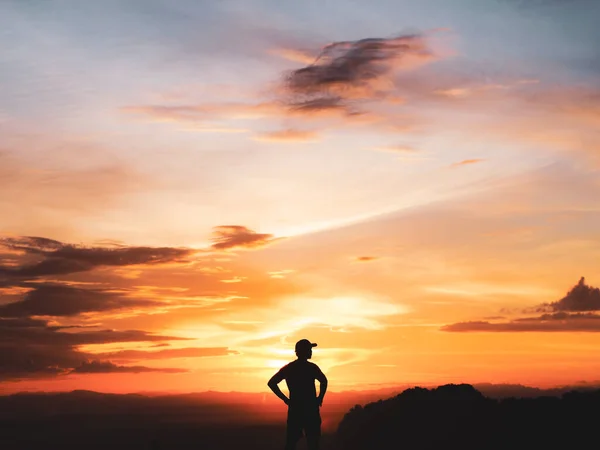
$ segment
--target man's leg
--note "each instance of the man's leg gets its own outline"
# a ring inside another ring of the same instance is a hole
[[[288,412],[286,434],[286,439],[285,450],[295,450],[297,443],[302,436],[302,418],[298,411],[293,410],[292,408],[288,408]]]
[[[305,430],[308,450],[319,450],[321,433],[321,419],[319,410],[314,411],[306,417]]]

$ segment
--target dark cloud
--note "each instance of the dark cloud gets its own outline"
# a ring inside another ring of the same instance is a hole
[[[0,317],[0,342],[4,344],[33,345],[66,346],[73,347],[83,345],[123,342],[144,342],[178,340],[187,340],[184,338],[171,336],[157,335],[138,330],[114,330],[108,329],[92,330],[88,327],[81,327],[86,331],[66,332],[60,331],[66,328],[81,328],[79,327],[67,327],[51,325],[46,320],[27,318],[6,318]]]
[[[361,111],[351,109],[347,106],[342,104],[341,99],[337,97],[333,97],[331,98],[321,98],[307,99],[301,102],[290,103],[289,108],[292,113],[296,113],[309,115],[317,113],[338,113],[348,115],[360,115]]]
[[[62,242],[46,238],[30,236],[22,236],[24,237],[12,238],[6,238],[0,239],[0,245],[11,248],[11,249],[22,250],[28,253],[40,253],[57,250],[65,246]]]
[[[114,364],[108,361],[103,361],[93,360],[95,361],[84,362],[80,365],[69,372],[70,373],[81,373],[85,374],[100,373],[134,373],[151,372],[174,373],[188,372],[184,369],[170,368],[153,368],[141,366],[122,366]]]
[[[14,267],[0,266],[0,276],[17,277],[36,277],[67,274],[88,271],[100,266],[124,266],[144,264],[157,264],[171,262],[184,262],[194,253],[192,249],[164,247],[89,247],[67,244],[45,238],[33,237],[20,237],[16,238],[0,238],[0,245],[6,248],[23,252],[27,255],[38,256],[41,260]]]
[[[214,228],[212,248],[218,250],[226,250],[236,248],[255,248],[267,245],[278,239],[271,234],[266,234],[258,233],[243,226],[235,225],[223,225]]]
[[[26,317],[10,318],[0,318],[0,380],[16,380],[24,378],[40,378],[67,374],[93,359],[92,355],[86,353],[79,350],[82,345],[124,342],[143,342],[179,340],[185,340],[179,337],[152,334],[137,330],[91,330],[83,327],[81,331],[76,331],[78,327],[50,326],[48,321]],[[62,331],[66,328],[71,328],[68,332]]]
[[[142,308],[160,308],[172,304],[148,288],[146,298],[140,295],[140,289],[149,287],[124,288],[111,285],[109,276],[101,283],[78,276],[76,282],[66,276],[105,266],[118,268],[143,264],[188,263],[196,250],[181,248],[130,247],[122,244],[108,243],[102,246],[79,246],[41,237],[27,236],[0,238],[0,375],[0,380],[53,377],[71,374],[161,372],[170,373],[183,372],[176,368],[160,369],[134,365],[120,365],[125,361],[218,356],[236,353],[226,348],[195,348],[124,351],[101,355],[88,353],[82,350],[83,346],[114,343],[143,342],[157,346],[168,346],[168,341],[187,340],[180,337],[154,334],[139,330],[114,330],[73,322],[67,326],[57,321],[61,318],[115,311],[121,313]],[[260,234],[241,226],[217,227],[213,249],[227,249],[239,247],[257,247],[275,240],[271,234]],[[114,357],[123,361],[112,361]]]
[[[95,289],[83,288],[51,283],[34,285],[33,289],[25,294],[22,300],[0,306],[0,317],[54,316],[73,316],[84,313],[118,310],[130,308],[159,306],[160,302],[144,299],[128,298],[118,291],[107,289]]]
[[[324,47],[313,63],[287,74],[284,83],[284,96],[291,109],[321,109],[342,108],[353,112],[352,102],[358,100],[369,100],[381,98],[390,88],[389,76],[395,68],[402,67],[411,59],[428,59],[433,56],[421,35],[408,35],[391,38],[370,38],[353,41],[335,42]]]
[[[182,348],[168,349],[156,351],[125,350],[116,352],[104,353],[96,356],[104,358],[120,360],[146,360],[157,359],[180,358],[194,358],[203,357],[224,356],[232,354],[238,354],[237,351],[231,350],[226,347],[190,347],[188,348]]]
[[[570,331],[585,332],[600,332],[600,314],[596,314],[595,311],[600,311],[600,289],[588,286],[583,276],[576,285],[561,299],[555,302],[542,304],[534,308],[529,308],[525,311],[546,312],[538,316],[524,317],[502,322],[478,321],[461,322],[447,325],[441,328],[442,331],[455,332],[566,332]]]
[[[543,307],[547,307],[553,311],[569,311],[573,312],[592,311],[600,311],[600,289],[589,286],[585,283],[585,279],[583,276],[576,285],[561,299],[555,302],[541,305]]]

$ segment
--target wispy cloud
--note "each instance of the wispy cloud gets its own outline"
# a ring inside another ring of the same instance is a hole
[[[273,271],[267,272],[270,277],[270,278],[281,279],[285,278],[285,276],[295,272],[293,271],[295,270],[288,269],[284,269],[286,270]]]
[[[385,146],[375,147],[374,150],[379,151],[394,153],[402,154],[413,155],[420,153],[417,149],[411,146],[405,145],[391,145]]]
[[[318,140],[318,133],[314,131],[290,129],[262,133],[255,135],[254,139],[259,141],[272,142],[313,142]]]
[[[236,276],[236,277],[225,279],[219,280],[223,283],[229,283],[227,284],[235,283],[239,283],[243,281],[247,277],[242,277]]]
[[[40,261],[32,263],[26,263],[18,267],[0,268],[0,275],[16,277],[36,277],[89,271],[99,266],[117,266],[150,265],[178,262],[183,263],[189,262],[195,251],[191,249],[164,247],[160,248],[144,247],[92,247],[69,244],[43,238],[34,237],[0,238],[0,246],[19,251],[38,257]]]
[[[120,331],[108,329],[94,330],[84,329],[77,332],[77,327],[69,331],[63,331],[65,327],[49,325],[49,321],[25,317],[19,318],[10,318],[0,317],[0,341],[4,343],[0,348],[0,379],[4,380],[30,378],[51,377],[98,367],[111,368],[122,371],[128,371],[127,367],[118,369],[109,362],[98,362],[89,367],[89,362],[94,360],[93,356],[78,350],[81,345],[102,344],[120,342],[149,342],[179,340],[183,338],[173,336],[154,334],[136,330]],[[143,371],[142,367],[134,370]]]
[[[186,347],[180,348],[165,349],[156,351],[132,350],[125,350],[113,352],[100,353],[94,354],[95,357],[104,359],[120,361],[126,360],[130,361],[145,360],[158,360],[184,358],[200,358],[220,356],[225,356],[240,353],[225,347]]]
[[[451,167],[458,167],[476,164],[486,161],[483,159],[467,159],[452,164]]]
[[[169,368],[155,368],[140,366],[123,366],[115,364],[109,361],[100,361],[94,360],[92,361],[85,361],[80,365],[69,371],[70,374],[119,373],[144,373],[148,372],[171,373],[178,373],[187,372],[187,369]]]
[[[226,250],[238,248],[256,248],[265,246],[274,242],[280,239],[271,234],[265,233],[258,233],[241,225],[222,225],[214,228],[213,235],[213,241],[212,248],[216,250]]]
[[[113,289],[81,288],[50,283],[35,285],[24,295],[23,299],[4,305],[0,307],[0,317],[56,316],[75,316],[80,314],[93,312],[112,311],[124,309],[149,308],[161,305],[157,300],[129,298],[125,292]]]

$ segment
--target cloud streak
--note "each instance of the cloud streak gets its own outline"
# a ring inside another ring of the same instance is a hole
[[[109,361],[102,361],[95,360],[91,361],[86,361],[68,372],[71,374],[96,374],[100,373],[104,374],[109,373],[145,373],[149,372],[170,373],[182,373],[188,371],[184,369],[172,368],[154,368],[142,366],[122,366],[112,363]]]
[[[15,267],[0,267],[0,276],[19,277],[37,277],[53,275],[62,275],[89,271],[97,267],[108,266],[153,265],[162,263],[183,262],[188,262],[194,251],[190,249],[165,247],[161,248],[143,247],[114,247],[116,248],[79,246],[39,237],[0,238],[0,246],[40,258],[40,261]]]
[[[275,143],[286,142],[294,143],[301,142],[313,142],[318,140],[318,134],[314,131],[291,129],[286,129],[284,130],[274,131],[257,134],[254,138],[255,140],[267,142],[277,142]]]
[[[90,362],[95,360],[92,355],[81,351],[77,348],[84,345],[129,342],[161,342],[175,340],[186,340],[181,337],[153,334],[137,330],[120,331],[108,329],[78,331],[82,327],[67,327],[51,325],[45,320],[21,317],[17,318],[10,318],[0,317],[0,380],[16,380],[26,378],[42,378],[68,374],[74,371],[90,373],[90,369],[103,366],[106,371],[110,366],[117,371],[127,371],[126,368],[114,366],[107,362],[93,363],[89,366]],[[143,370],[137,366],[136,371]]]
[[[246,227],[238,225],[223,225],[214,228],[212,248],[216,250],[229,250],[239,248],[259,248],[270,244],[281,238],[275,238],[273,234],[258,233]]]
[[[0,317],[57,316],[63,317],[74,316],[85,313],[109,311],[142,307],[147,308],[163,304],[155,300],[130,298],[125,297],[121,291],[110,289],[97,289],[83,288],[51,283],[40,284],[35,284],[33,288],[25,294],[23,299],[15,302],[0,306]]]
[[[452,164],[451,167],[458,167],[476,164],[483,162],[484,162],[484,159],[467,159]]]
[[[240,353],[225,347],[189,347],[185,348],[166,349],[157,351],[126,350],[114,352],[95,354],[96,357],[119,360],[154,360],[184,358],[199,358],[206,357],[225,356]]]
[[[442,331],[453,332],[600,332],[600,316],[595,315],[575,314],[560,316],[550,316],[546,315],[538,317],[518,319],[513,321],[508,322],[494,323],[486,321],[475,321],[461,322],[445,326],[441,328]]]

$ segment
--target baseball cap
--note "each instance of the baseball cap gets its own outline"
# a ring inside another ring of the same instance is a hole
[[[317,344],[316,343],[312,343],[307,339],[302,339],[298,341],[297,341],[295,345],[295,351],[303,350],[307,350],[317,346]]]

